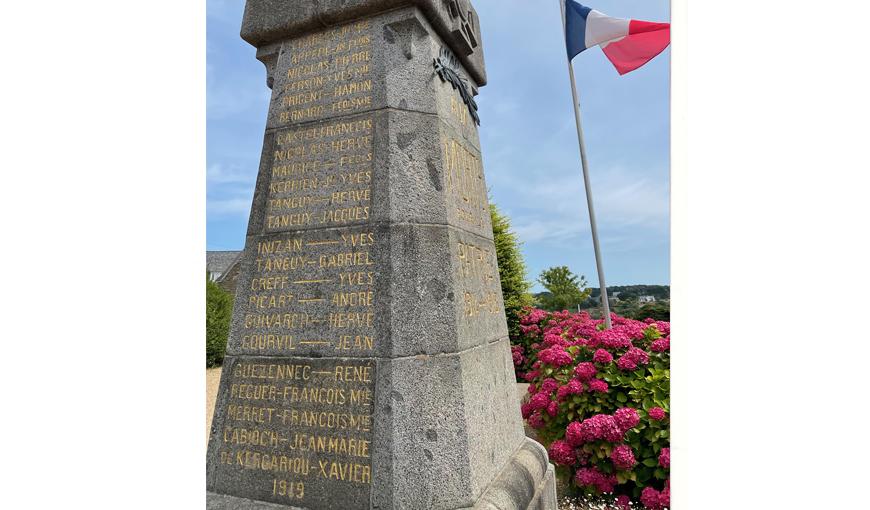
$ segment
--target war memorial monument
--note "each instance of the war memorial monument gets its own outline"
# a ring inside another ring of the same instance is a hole
[[[475,95],[486,80],[478,15],[468,0],[247,0],[240,36],[255,47],[272,91],[258,175],[237,289],[232,324],[206,459],[208,509],[556,509],[554,473],[543,447],[523,435],[481,160]]]

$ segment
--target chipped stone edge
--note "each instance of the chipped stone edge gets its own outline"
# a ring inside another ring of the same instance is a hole
[[[206,491],[206,508],[209,510],[305,510],[298,507],[284,505],[257,500]]]
[[[526,437],[524,442],[511,458],[496,479],[492,481],[487,489],[474,506],[472,510],[557,510],[555,475],[554,466],[549,463],[546,449],[536,441]]]

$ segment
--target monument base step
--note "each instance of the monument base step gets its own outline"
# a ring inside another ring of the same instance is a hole
[[[554,468],[548,461],[546,451],[543,446],[531,439],[527,438],[483,495],[470,510],[557,510],[555,475]],[[300,508],[216,493],[207,492],[207,510],[306,510]]]
[[[547,452],[543,446],[530,438],[525,438],[524,442],[498,476],[490,485],[484,494],[473,507],[474,510],[557,510],[555,474],[554,468],[548,461]]]
[[[207,491],[207,496],[206,505],[207,510],[304,510],[297,507],[288,506],[245,498],[215,493]]]

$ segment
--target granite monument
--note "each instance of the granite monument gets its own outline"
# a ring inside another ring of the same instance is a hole
[[[261,159],[235,298],[235,308],[208,449],[207,466],[207,504],[209,508],[400,509],[555,509],[554,475],[544,447],[523,436],[487,200],[478,133],[479,115],[474,97],[486,81],[478,17],[469,0],[247,0],[241,36],[256,48],[272,91]]]

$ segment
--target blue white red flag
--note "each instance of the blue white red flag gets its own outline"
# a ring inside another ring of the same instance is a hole
[[[670,44],[670,24],[617,18],[611,17],[571,0],[564,0],[566,12],[566,38],[569,60],[588,48],[598,45],[621,76],[642,66],[660,53]]]

